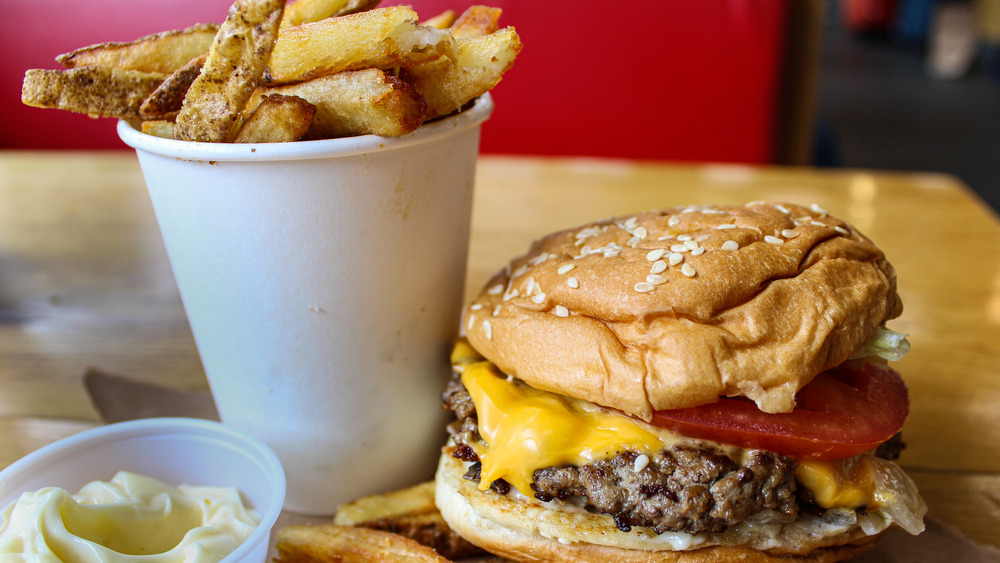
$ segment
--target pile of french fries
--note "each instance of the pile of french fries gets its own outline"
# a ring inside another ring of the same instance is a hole
[[[499,28],[500,8],[472,6],[459,16],[451,10],[419,23],[417,13],[405,6],[377,8],[378,0],[298,0],[285,6],[285,0],[236,0],[222,25],[204,24],[147,36],[128,43],[103,43],[82,48],[56,58],[67,70],[30,69],[25,73],[21,100],[28,105],[128,120],[147,134],[194,142],[269,143],[363,135],[400,136],[411,132],[426,121],[455,113],[498,84],[523,47],[514,27]]]
[[[440,563],[487,555],[484,551],[463,539],[450,528],[435,505],[434,494],[435,483],[431,481],[400,490],[364,497],[340,506],[332,522],[286,526],[278,530],[276,547],[278,555],[275,563],[292,563],[356,561],[379,561],[389,563],[403,563],[413,561],[424,561]]]

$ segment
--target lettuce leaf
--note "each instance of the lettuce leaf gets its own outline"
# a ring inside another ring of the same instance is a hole
[[[884,325],[877,328],[875,332],[851,357],[851,359],[856,359],[874,356],[878,356],[890,361],[898,361],[906,355],[910,348],[910,343],[906,338],[907,334],[900,333],[887,328]]]

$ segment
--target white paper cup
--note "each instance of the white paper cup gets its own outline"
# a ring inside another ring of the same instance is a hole
[[[0,471],[0,509],[17,500],[21,494],[47,487],[60,487],[74,494],[91,481],[109,481],[120,471],[128,471],[160,480],[172,486],[183,484],[220,487],[237,487],[244,499],[261,516],[261,522],[246,540],[220,563],[264,563],[267,555],[270,533],[280,513],[285,492],[285,481],[281,465],[273,452],[259,440],[218,423],[204,420],[173,418],[160,418],[125,422],[92,429],[52,443],[28,455]]]
[[[175,277],[222,421],[261,439],[276,451],[289,477],[285,508],[305,514],[331,514],[341,502],[430,478],[444,438],[440,397],[448,372],[448,351],[458,327],[466,264],[471,206],[480,127],[494,107],[487,94],[466,111],[399,138],[368,136],[329,140],[267,144],[214,144],[181,142],[143,134],[121,121],[118,135],[137,152]]]

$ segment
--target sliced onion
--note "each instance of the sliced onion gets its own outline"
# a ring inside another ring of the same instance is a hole
[[[891,521],[910,534],[916,535],[922,532],[925,527],[923,519],[928,510],[926,503],[919,494],[913,480],[895,463],[872,456],[871,461],[872,478],[875,486],[875,500],[881,504],[880,511],[889,517]]]

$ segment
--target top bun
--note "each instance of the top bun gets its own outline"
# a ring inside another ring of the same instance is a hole
[[[503,371],[536,387],[614,408],[648,420],[654,410],[678,409],[716,402],[720,396],[745,396],[766,412],[788,412],[794,409],[796,392],[818,374],[847,360],[886,320],[897,317],[902,311],[894,270],[880,250],[864,235],[815,206],[756,202],[744,206],[675,208],[604,220],[547,235],[494,276],[466,311],[465,327],[472,346]]]

